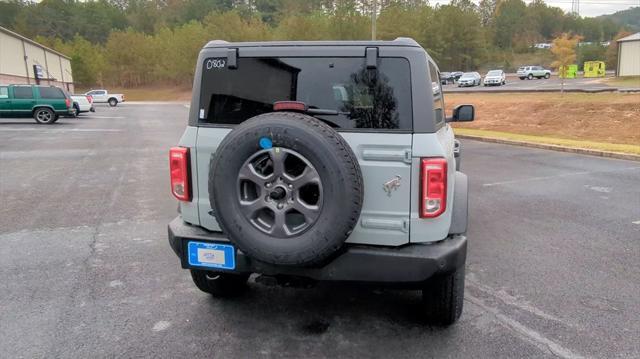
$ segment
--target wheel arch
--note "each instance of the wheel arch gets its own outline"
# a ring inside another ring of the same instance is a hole
[[[35,113],[37,109],[43,108],[47,108],[54,112],[55,115],[56,113],[56,111],[54,107],[48,104],[39,104],[33,106],[31,111],[32,115]]]

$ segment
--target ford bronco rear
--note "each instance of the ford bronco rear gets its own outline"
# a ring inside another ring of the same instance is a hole
[[[410,38],[391,41],[357,42],[283,42],[247,43],[209,42],[199,54],[187,129],[176,147],[170,150],[171,191],[179,201],[180,215],[169,224],[169,241],[184,268],[190,270],[196,287],[215,296],[229,296],[243,292],[251,273],[277,277],[302,277],[316,280],[373,282],[423,290],[423,312],[430,321],[447,325],[456,321],[462,312],[467,237],[467,177],[459,171],[460,149],[448,121],[473,121],[474,113],[472,105],[457,106],[451,118],[446,118],[438,68],[423,48]]]

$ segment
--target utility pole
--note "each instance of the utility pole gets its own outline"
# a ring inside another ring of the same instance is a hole
[[[580,16],[579,13],[580,12],[579,7],[579,0],[572,0],[572,7],[571,12],[574,16],[578,17]]]
[[[371,40],[376,40],[376,26],[377,4],[377,0],[371,0],[372,2],[371,24]]]

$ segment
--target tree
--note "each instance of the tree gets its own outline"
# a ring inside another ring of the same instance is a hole
[[[521,0],[504,0],[498,4],[496,11],[495,26],[495,35],[494,44],[500,48],[505,49],[511,49],[513,45],[513,36],[520,33],[523,29],[522,19],[524,18],[527,10],[526,4]]]
[[[565,33],[553,40],[551,51],[555,58],[555,60],[551,65],[560,71],[562,71],[561,78],[561,95],[564,91],[564,83],[568,66],[574,63],[576,59],[576,52],[575,50],[578,43],[582,38],[578,36],[571,36]]]

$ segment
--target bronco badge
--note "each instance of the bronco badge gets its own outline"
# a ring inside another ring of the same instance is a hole
[[[388,181],[383,184],[383,188],[386,193],[390,197],[393,191],[397,190],[400,187],[401,183],[401,176],[397,175],[395,177]]]

